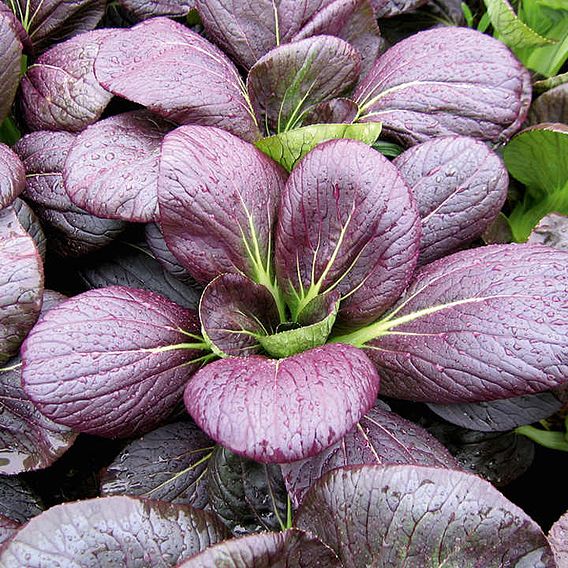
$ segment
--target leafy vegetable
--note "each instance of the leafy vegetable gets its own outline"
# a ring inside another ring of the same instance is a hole
[[[28,485],[16,476],[0,476],[0,545],[14,534],[20,526],[31,518],[40,513],[42,509],[37,497],[33,494]]]
[[[2,91],[0,95],[0,125],[10,113],[12,103],[19,84],[20,61],[22,56],[22,45],[13,22],[14,18],[8,11],[0,11],[0,83],[2,86]]]
[[[26,184],[24,167],[17,155],[5,144],[0,143],[0,210],[11,204],[14,200],[24,189]]]
[[[546,245],[563,250],[568,250],[568,217],[554,213],[551,213],[543,218],[535,228],[529,237],[528,242],[532,244],[541,244]]]
[[[564,84],[553,88],[539,96],[532,104],[529,113],[527,121],[531,125],[548,122],[563,123],[568,125],[568,84]]]
[[[549,542],[552,548],[557,565],[560,566],[568,561],[568,541],[567,537],[568,529],[568,511],[558,519],[551,528],[548,535]]]
[[[120,0],[119,4],[122,6],[138,20],[143,20],[158,16],[166,16],[174,18],[187,16],[194,7],[197,1],[193,0]]]

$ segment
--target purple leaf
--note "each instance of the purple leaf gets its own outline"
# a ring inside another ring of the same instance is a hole
[[[144,20],[159,16],[166,16],[174,18],[186,17],[191,10],[195,8],[196,0],[119,0],[119,5],[123,7],[138,20]]]
[[[240,272],[253,278],[265,270],[270,261],[269,246],[277,207],[286,177],[284,170],[255,147],[222,130],[192,125],[179,128],[165,137],[161,155],[158,194],[162,229],[167,245],[185,268],[200,282],[207,283],[220,274]]]
[[[378,325],[386,334],[370,342],[367,353],[381,369],[383,393],[398,398],[441,403],[481,402],[542,392],[563,384],[568,376],[568,363],[566,338],[568,331],[568,306],[565,301],[568,278],[568,253],[536,245],[493,245],[461,252],[432,263],[419,271],[394,312]]]
[[[0,1],[0,19],[6,17],[10,20],[12,29],[15,31],[18,38],[23,47],[24,52],[27,54],[33,54],[33,47],[27,32],[24,28],[22,24],[17,18],[14,13],[6,3],[6,0]]]
[[[261,347],[256,336],[273,334],[280,322],[277,306],[272,295],[264,286],[256,284],[246,277],[235,274],[223,274],[211,282],[204,290],[199,307],[199,314],[203,332],[212,345],[212,349],[223,356],[238,356],[245,357],[261,351]]]
[[[370,0],[377,18],[387,18],[411,11],[412,11],[428,2],[428,0]]]
[[[202,568],[206,566],[219,566],[226,565],[235,568],[277,568],[283,566],[287,568],[339,568],[343,566],[332,550],[317,539],[299,530],[293,528],[279,533],[266,533],[248,536],[243,538],[228,540],[214,546],[180,564],[178,568]]]
[[[367,413],[360,422],[337,443],[327,448],[312,458],[288,464],[282,464],[282,470],[286,486],[296,507],[300,504],[307,490],[324,474],[333,469],[347,465],[370,464],[376,465],[399,464],[410,464],[443,467],[460,470],[459,464],[439,442],[424,429],[390,411],[387,406],[380,402]]]
[[[0,85],[2,85],[0,96],[0,124],[10,113],[11,108],[20,80],[20,63],[22,56],[22,45],[13,22],[15,19],[11,13],[4,11],[0,13]]]
[[[303,115],[309,107],[342,94],[356,82],[360,69],[360,57],[356,50],[343,40],[329,36],[317,36],[277,47],[264,56],[251,68],[247,81],[248,92],[259,123],[266,126],[267,134],[285,132],[301,125]]]
[[[0,211],[12,203],[20,193],[24,190],[26,182],[24,166],[17,155],[7,145],[0,143]]]
[[[66,157],[75,139],[75,135],[70,133],[41,131],[30,133],[19,140],[14,149],[24,163],[27,176],[27,185],[23,196],[31,206],[40,219],[50,238],[50,246],[63,256],[79,256],[106,246],[124,229],[125,223],[114,220],[100,219],[75,206],[70,200],[63,186],[62,172]]]
[[[411,188],[417,204],[422,223],[422,237],[420,245],[420,263],[425,264],[465,246],[483,233],[497,216],[507,196],[508,182],[507,172],[500,158],[483,143],[468,137],[453,136],[430,140],[411,148],[396,158],[394,163]]]
[[[333,344],[313,349],[285,359],[278,360],[257,356],[224,359],[211,363],[196,373],[187,386],[184,396],[186,407],[198,425],[214,440],[236,453],[263,463],[284,463],[313,456],[338,440],[351,428],[372,405],[377,395],[379,378],[370,362],[362,351],[347,345]]]
[[[545,245],[562,250],[568,251],[568,216],[555,213],[550,213],[541,219],[539,223],[533,230],[527,242],[531,244],[540,244]]]
[[[549,532],[548,539],[553,551],[558,568],[561,568],[568,564],[568,511],[554,523]]]
[[[504,44],[488,36],[467,28],[448,27],[424,31],[398,43],[379,58],[373,68],[357,88],[354,97],[360,108],[359,120],[382,122],[384,131],[397,140],[409,145],[419,143],[433,137],[458,134],[495,142],[505,141],[519,129],[526,116],[531,98],[530,76]]]
[[[124,448],[105,471],[101,480],[101,492],[102,496],[117,495],[130,495],[144,497],[179,504],[186,504],[201,509],[207,505],[208,499],[205,477],[209,464],[209,460],[215,444],[209,439],[194,425],[188,422],[177,422],[157,429],[133,441]]]
[[[132,568],[146,565],[158,568],[174,567],[181,561],[224,539],[227,533],[221,523],[210,514],[191,507],[128,497],[104,497],[55,506],[29,521],[5,547],[0,554],[0,561],[4,567],[69,565],[69,558],[80,560],[81,566],[88,568],[97,568],[103,566],[122,566]]]
[[[200,344],[193,334],[198,333],[198,322],[195,314],[152,292],[121,287],[112,287],[84,292],[44,315],[27,338],[22,348],[22,380],[25,391],[41,412],[54,421],[80,431],[108,437],[128,437],[150,430],[164,420],[180,400],[185,384],[198,365],[195,361],[200,355]]]
[[[8,208],[0,212],[0,363],[4,362],[17,353],[20,344],[34,324],[40,312],[43,292],[43,266],[41,258],[32,238],[22,227],[13,208]]]
[[[92,32],[82,34],[67,41],[56,45],[40,56],[28,69],[21,83],[21,104],[26,123],[31,130],[63,130],[73,132],[78,132],[99,119],[113,96],[102,88],[94,76],[94,62],[103,41],[114,33],[109,30],[97,30]]]
[[[46,238],[43,230],[38,218],[28,204],[18,197],[11,205],[17,216],[19,221],[23,228],[32,238],[42,260],[45,264],[46,250]]]
[[[101,84],[112,93],[147,107],[158,115],[181,124],[194,123],[223,128],[247,140],[254,141],[259,137],[257,125],[244,91],[244,86],[236,68],[222,52],[199,35],[180,24],[165,18],[156,18],[142,22],[132,28],[118,31],[104,42],[95,63],[95,73]]]
[[[11,538],[22,524],[40,513],[42,509],[37,497],[33,494],[27,485],[17,476],[0,476],[0,549],[3,542]]]
[[[305,115],[303,125],[319,124],[332,124],[351,123],[356,119],[358,109],[357,104],[347,98],[336,98],[323,102],[308,109]]]
[[[538,97],[532,104],[527,118],[527,122],[529,126],[535,125],[541,123],[561,123],[568,124],[568,84],[562,84],[546,92]]]
[[[100,121],[88,128],[76,138],[68,154],[62,174],[66,191],[73,203],[79,207],[99,217],[130,221],[144,222],[153,220],[157,214],[157,189],[160,148],[164,136],[176,126],[169,122],[155,117],[147,111],[132,111]]]
[[[346,323],[365,323],[374,320],[397,299],[408,283],[418,257],[419,218],[408,187],[394,166],[379,153],[360,142],[348,140],[335,140],[320,144],[299,163],[290,175],[282,200],[276,237],[276,268],[279,284],[286,293],[293,315],[298,314],[315,295],[333,288],[339,291],[343,298],[339,315]]]
[[[306,496],[295,520],[295,525],[319,538],[334,549],[345,566],[356,568],[370,566],[474,566],[493,567],[526,565],[553,568],[552,553],[544,535],[536,523],[488,483],[470,474],[446,469],[409,465],[392,466],[358,466],[336,469],[317,482]]]

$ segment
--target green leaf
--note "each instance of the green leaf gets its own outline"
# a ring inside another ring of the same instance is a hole
[[[469,7],[465,2],[462,2],[461,5],[462,12],[464,16],[466,23],[469,28],[473,28],[474,24],[474,18],[470,8]]]
[[[525,241],[540,219],[549,213],[554,212],[568,214],[568,127],[560,124],[536,126],[525,130],[514,137],[505,148],[503,157],[510,174],[526,186],[524,199],[516,205],[509,219],[514,238],[520,242]]]
[[[477,31],[482,32],[480,33],[485,33],[487,29],[491,23],[491,20],[488,12],[485,12],[481,18],[477,26]]]
[[[381,153],[385,156],[391,158],[397,157],[399,155],[404,151],[403,147],[395,143],[378,140],[377,142],[372,145],[373,148]]]
[[[377,140],[382,128],[381,123],[361,123],[357,124],[316,124],[292,130],[262,139],[255,143],[257,147],[289,171],[293,168],[298,161],[318,144],[325,141],[334,139],[345,138],[361,141],[371,145]]]
[[[14,122],[9,116],[4,121],[0,123],[0,143],[3,143],[9,146],[11,146],[17,142],[20,138],[21,134]]]
[[[552,449],[562,451],[568,451],[568,442],[563,432],[549,431],[542,430],[529,425],[516,427],[515,432],[518,434],[522,434],[542,446]]]
[[[539,94],[545,92],[563,84],[568,83],[568,72],[554,76],[553,76],[544,80],[536,81],[533,85],[533,89],[536,94]]]

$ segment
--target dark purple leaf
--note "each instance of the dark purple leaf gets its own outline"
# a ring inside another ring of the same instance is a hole
[[[11,205],[17,216],[20,223],[25,231],[31,236],[43,262],[45,262],[46,250],[46,238],[38,218],[28,204],[21,199],[17,198]]]
[[[484,432],[505,431],[511,430],[521,425],[530,424],[549,417],[560,409],[562,404],[558,398],[551,393],[541,393],[534,395],[530,395],[486,402],[444,405],[438,404],[429,404],[430,409],[445,420],[461,427]]]
[[[563,566],[568,565],[568,512],[563,515],[554,523],[549,532],[548,537],[550,545],[553,551],[558,568],[562,568]]]
[[[0,210],[11,204],[20,193],[24,190],[26,181],[24,167],[18,156],[5,144],[0,143]]]
[[[251,69],[247,79],[247,87],[253,108],[260,124],[265,126],[267,130],[266,134],[285,132],[301,125],[303,115],[309,107],[342,94],[355,83],[360,71],[360,57],[357,51],[346,42],[338,38],[330,36],[317,36],[277,47],[260,59]]]
[[[371,2],[377,18],[385,18],[390,17],[411,11],[427,3],[428,0],[371,0]]]
[[[119,0],[119,4],[123,7],[138,20],[143,20],[159,16],[166,16],[174,18],[179,17],[186,17],[195,6],[196,0]]]
[[[204,290],[199,307],[199,314],[203,332],[212,344],[212,349],[223,356],[249,356],[261,350],[257,335],[269,335],[275,332],[280,321],[277,306],[268,289],[263,286],[256,284],[246,277],[236,274],[224,274],[212,281]]]
[[[202,568],[206,566],[230,566],[234,568],[337,568],[343,566],[332,550],[317,539],[297,529],[289,529],[283,532],[252,535],[238,539],[228,540],[212,547],[182,563],[178,568]]]
[[[102,496],[117,495],[131,495],[166,501],[178,504],[188,504],[200,509],[207,505],[208,499],[205,476],[209,467],[209,460],[215,444],[209,439],[194,425],[188,422],[177,422],[159,428],[128,444],[104,472],[101,481],[101,492]]]
[[[460,252],[430,264],[418,272],[394,312],[377,325],[382,335],[369,343],[367,353],[381,369],[382,392],[388,396],[419,401],[443,403],[482,402],[542,392],[563,384],[568,376],[567,337],[568,329],[568,306],[565,301],[568,278],[568,253],[537,245],[494,245]]]
[[[75,139],[72,133],[40,131],[25,135],[13,148],[23,161],[27,176],[27,185],[23,196],[37,214],[50,238],[50,246],[60,254],[66,256],[78,256],[101,248],[109,244],[126,227],[123,222],[98,218],[75,206],[70,200],[63,186],[62,172],[66,157]]]
[[[282,470],[287,488],[295,506],[299,506],[307,490],[324,474],[333,469],[347,465],[370,464],[376,465],[399,464],[407,464],[424,465],[460,469],[459,464],[435,438],[421,427],[389,410],[387,406],[380,402],[366,414],[355,427],[338,442],[319,453],[315,457],[289,464],[282,464]]]
[[[2,87],[0,94],[0,124],[10,113],[11,108],[20,80],[20,63],[22,56],[22,44],[18,37],[17,32],[13,23],[14,17],[9,12],[2,11],[0,14],[0,84]]]
[[[196,286],[190,286],[181,282],[166,272],[149,251],[142,247],[122,242],[118,242],[98,253],[90,255],[75,265],[80,279],[88,289],[97,288],[102,288],[116,285],[149,290],[162,295],[183,307],[197,310],[201,292]]]
[[[170,122],[157,118],[147,111],[132,111],[100,121],[88,128],[76,138],[70,150],[62,173],[66,191],[75,205],[99,217],[130,221],[144,222],[153,220],[157,214],[157,192],[158,170],[161,143],[165,134],[175,127]]]
[[[207,489],[212,509],[236,536],[269,530],[282,530],[285,525],[287,517],[287,493],[279,466],[274,464],[262,464],[239,456],[218,445],[213,455],[207,474]]]
[[[43,316],[27,338],[22,348],[22,380],[25,391],[41,412],[56,422],[80,431],[108,437],[128,437],[150,430],[164,420],[180,400],[186,382],[199,365],[193,361],[200,356],[199,340],[186,334],[198,334],[198,323],[195,314],[152,292],[122,287],[112,287],[85,292],[72,298]]]
[[[165,137],[162,148],[158,193],[162,229],[167,245],[181,263],[200,282],[207,283],[220,274],[241,272],[256,280],[271,262],[268,252],[277,208],[286,177],[284,170],[255,147],[222,130],[192,125],[179,128]],[[254,257],[256,239],[259,253]]]
[[[41,513],[42,509],[37,497],[33,494],[27,485],[18,476],[8,476],[0,475],[0,545],[14,534],[20,526],[31,518]]]
[[[544,535],[536,523],[488,483],[475,476],[460,471],[411,465],[391,466],[353,466],[332,471],[315,484],[304,500],[301,508],[295,519],[296,526],[318,537],[336,551],[345,566],[355,568],[371,566],[383,567],[402,566],[477,566],[487,568],[510,566],[531,566],[554,567],[551,550]]]
[[[373,68],[357,88],[354,97],[360,108],[360,120],[382,122],[384,131],[397,140],[409,145],[415,144],[437,136],[460,134],[495,142],[506,140],[519,129],[526,116],[531,98],[530,76],[505,45],[497,40],[473,30],[464,28],[449,27],[430,30],[416,34],[397,44],[380,57]]]
[[[192,123],[221,127],[247,140],[254,141],[259,137],[258,128],[237,70],[223,53],[199,35],[180,24],[165,18],[156,18],[142,22],[132,28],[118,31],[103,44],[95,63],[95,73],[101,84],[114,94],[145,106],[162,117],[181,124]]]
[[[6,17],[10,20],[12,28],[14,29],[19,40],[23,47],[26,54],[33,54],[33,46],[32,46],[27,32],[24,28],[22,24],[17,18],[15,14],[7,4],[7,0],[2,0],[0,3],[0,19]]]
[[[417,204],[422,223],[422,237],[420,245],[420,263],[425,264],[463,247],[481,235],[497,216],[507,196],[508,182],[507,172],[500,158],[485,144],[468,137],[453,136],[430,140],[409,149],[395,159],[394,163],[411,188]]]
[[[510,224],[506,216],[501,212],[485,231],[482,235],[482,239],[485,244],[507,244],[513,242],[514,240]]]
[[[26,123],[31,130],[61,130],[77,132],[98,120],[113,96],[102,88],[94,76],[94,62],[103,41],[114,33],[110,30],[96,30],[73,38],[63,43],[59,43],[40,56],[28,69],[21,83],[21,104]]]
[[[0,363],[3,363],[16,354],[22,341],[34,324],[40,312],[43,290],[43,266],[41,258],[32,238],[22,227],[13,208],[7,208],[0,212]]]
[[[116,496],[89,500],[55,506],[36,517],[20,530],[0,554],[0,563],[7,568],[26,566],[33,568],[44,566],[69,565],[69,560],[86,568],[99,568],[103,566],[120,566],[126,568],[140,568],[144,566],[159,568],[174,567],[181,561],[224,539],[226,535],[223,525],[210,514],[185,506],[155,501]]]
[[[418,257],[419,219],[409,189],[395,167],[383,156],[363,143],[350,140],[335,140],[320,144],[301,161],[292,172],[283,195],[276,237],[276,270],[280,285],[285,291],[294,317],[315,295],[334,288],[343,296],[339,317],[349,324],[371,322],[397,299],[408,283]]]
[[[18,530],[20,526],[19,523],[0,514],[0,545],[4,542],[12,537]]]
[[[303,125],[318,124],[331,124],[352,123],[356,117],[358,108],[356,103],[349,99],[345,98],[337,98],[323,102],[308,109],[305,115]]]
[[[541,123],[561,123],[568,124],[568,83],[558,86],[546,92],[538,97],[531,106],[527,119],[528,125],[533,125]]]
[[[211,363],[196,373],[187,386],[184,396],[186,407],[200,428],[216,441],[236,453],[263,463],[284,463],[313,456],[338,440],[351,428],[372,405],[377,395],[379,378],[370,362],[361,350],[346,345],[334,344],[313,349],[285,359],[277,360],[254,355],[247,358],[229,358]]]
[[[533,230],[527,242],[531,244],[541,244],[562,250],[568,251],[568,216],[555,213],[550,213],[541,219],[539,223]]]

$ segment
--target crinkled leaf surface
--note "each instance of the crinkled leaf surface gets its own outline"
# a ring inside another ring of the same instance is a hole
[[[120,5],[127,9],[129,13],[136,17],[137,20],[143,20],[158,16],[179,17],[185,17],[195,6],[196,0],[120,0]]]
[[[153,256],[151,252],[144,247],[125,242],[118,242],[101,251],[90,255],[75,265],[79,277],[88,289],[93,288],[102,288],[115,285],[146,289],[162,295],[181,306],[192,309],[197,309],[201,293],[200,289],[196,286],[191,286],[180,281],[164,269]]]
[[[43,262],[45,262],[46,250],[46,238],[43,230],[38,218],[28,204],[18,197],[12,204],[11,206],[15,211],[20,223],[26,232],[31,236]]]
[[[369,123],[365,124],[314,124],[284,132],[279,134],[261,139],[256,143],[257,147],[289,171],[291,171],[298,161],[320,143],[331,139],[344,138],[358,140],[372,145],[379,136],[381,129],[381,123]]]
[[[412,147],[395,159],[394,163],[411,188],[418,207],[422,225],[422,236],[420,244],[420,263],[425,264],[463,247],[481,235],[496,217],[506,199],[508,187],[508,174],[500,158],[485,144],[468,137],[454,136],[433,139]]]
[[[343,97],[339,97],[318,104],[312,107],[305,113],[304,124],[309,125],[323,125],[346,124],[351,124],[356,118],[358,110],[358,105],[350,99]],[[292,131],[290,134],[293,135]]]
[[[223,274],[211,282],[204,290],[199,307],[199,314],[203,332],[212,345],[212,349],[222,356],[238,356],[245,357],[261,350],[258,336],[267,335],[275,332],[280,321],[277,306],[272,295],[264,286],[256,284],[246,277],[236,274]]]
[[[552,393],[540,393],[534,395],[530,395],[486,402],[443,405],[430,403],[429,406],[431,410],[448,422],[473,430],[487,432],[511,430],[521,425],[534,423],[549,417],[560,409],[563,403]]]
[[[239,456],[218,445],[213,455],[207,474],[207,489],[211,506],[213,510],[236,536],[267,530],[279,531],[285,526],[287,514],[287,493],[279,466],[274,464],[262,464]]]
[[[97,30],[87,33],[81,34],[63,43],[59,43],[40,56],[27,70],[21,84],[21,105],[26,123],[31,130],[59,130],[78,132],[98,120],[112,98],[112,94],[103,89],[94,76],[94,62],[103,41],[114,33],[110,30]]]
[[[391,466],[354,466],[333,470],[315,484],[304,500],[294,522],[298,528],[309,531],[334,549],[345,565],[356,568],[372,565],[378,568],[408,565],[437,568],[444,565],[473,565],[494,568],[505,566],[533,566],[554,567],[551,550],[542,531],[523,511],[509,501],[488,483],[470,474],[446,469],[409,465]]]
[[[7,145],[0,143],[0,210],[10,205],[19,194],[24,190],[26,182],[24,166],[17,155]]]
[[[17,18],[11,8],[5,0],[0,3],[0,18],[4,17],[8,17],[11,23],[12,28],[16,31],[17,36],[23,46],[25,54],[30,54],[34,52],[27,32],[24,28],[21,22]]]
[[[123,566],[127,568],[142,568],[149,565],[158,568],[174,567],[179,562],[215,543],[223,540],[227,533],[221,523],[208,513],[185,506],[128,497],[117,496],[94,499],[55,506],[35,518],[22,529],[0,553],[0,563],[7,568],[25,566],[33,567],[63,565],[71,568],[98,568],[102,566]]]
[[[8,116],[19,84],[20,76],[20,62],[22,55],[22,45],[20,41],[16,30],[13,24],[13,16],[9,13],[2,11],[0,14],[0,85],[2,85],[2,91],[0,95],[0,123]]]
[[[394,166],[382,155],[360,142],[348,140],[333,140],[319,145],[300,162],[291,174],[283,194],[276,236],[276,270],[280,286],[286,292],[293,316],[299,313],[314,295],[333,288],[339,291],[343,297],[339,317],[349,324],[371,322],[396,300],[409,281],[418,256],[419,218],[408,187]]]
[[[21,159],[26,169],[27,184],[23,196],[40,219],[50,238],[50,246],[63,256],[78,256],[101,248],[109,244],[124,228],[124,223],[116,220],[100,219],[75,206],[70,200],[63,185],[62,172],[66,157],[75,139],[75,135],[67,132],[57,132],[40,131],[27,134],[13,147]]]
[[[360,71],[360,57],[357,51],[346,42],[338,38],[330,36],[316,36],[277,47],[264,56],[251,68],[247,80],[247,89],[259,123],[266,128],[267,134],[284,132],[301,125],[304,112],[311,106],[340,95],[355,83]]]
[[[155,117],[147,111],[133,111],[108,118],[89,127],[76,138],[69,152],[62,172],[65,188],[73,203],[99,217],[130,221],[144,222],[153,220],[157,214],[157,189],[160,149],[163,138],[175,126],[168,121]]]
[[[145,106],[161,116],[181,124],[192,123],[221,127],[245,139],[253,141],[259,137],[257,126],[241,80],[236,68],[222,52],[199,35],[180,24],[166,18],[153,18],[128,29],[119,30],[104,42],[95,63],[96,77],[104,87],[114,94]]]
[[[424,31],[398,43],[379,58],[372,69],[355,91],[354,98],[360,107],[359,120],[382,122],[385,133],[409,146],[433,137],[454,134],[459,134],[495,142],[508,139],[520,126],[526,117],[531,97],[530,78],[528,73],[501,42],[473,30],[463,28],[449,27]]]
[[[285,171],[255,147],[220,129],[192,125],[179,128],[166,136],[163,142],[158,187],[160,222],[167,245],[181,263],[198,281],[206,283],[222,273],[241,272],[255,279],[270,263],[269,247],[277,208],[285,180]]]
[[[89,291],[74,297],[44,315],[28,336],[22,348],[22,378],[25,391],[41,412],[53,420],[79,431],[110,437],[131,436],[151,429],[164,420],[180,400],[186,382],[199,365],[192,361],[200,356],[198,342],[186,333],[198,333],[197,317],[192,311],[182,308],[164,297],[148,291],[117,286]]]
[[[188,504],[200,509],[204,508],[208,502],[206,475],[209,464],[209,460],[215,444],[194,425],[189,422],[175,422],[161,427],[135,440],[126,446],[104,472],[101,481],[101,492],[102,496],[117,495],[131,495],[166,501],[179,504]]]
[[[439,260],[421,269],[407,289],[398,307],[384,322],[377,324],[387,333],[368,344],[367,353],[381,369],[382,393],[398,398],[441,403],[481,402],[542,392],[564,383],[568,374],[568,356],[566,339],[568,331],[568,306],[565,301],[568,278],[568,253],[537,245],[493,245],[461,252]]]
[[[41,512],[42,508],[37,498],[31,491],[27,485],[16,476],[4,476],[3,474],[0,478],[0,545],[6,540],[13,536],[20,526],[20,525]]]
[[[426,4],[428,0],[371,0],[377,18],[386,18],[412,11],[424,4]]]
[[[35,323],[40,311],[44,284],[42,260],[32,238],[22,227],[13,208],[7,208],[0,212],[0,363],[4,363],[18,351],[21,342]]]
[[[560,215],[555,213],[551,213],[543,218],[535,228],[529,237],[527,242],[531,244],[541,244],[568,251],[568,217],[565,215]]]
[[[316,454],[342,437],[374,403],[378,390],[379,378],[373,366],[362,351],[350,346],[336,344],[319,347],[285,359],[277,360],[254,355],[247,358],[228,358],[208,364],[196,374],[188,384],[184,396],[186,407],[198,425],[213,439],[240,455],[265,463],[283,463],[305,458]]]
[[[558,519],[551,528],[548,535],[549,542],[552,548],[558,567],[560,567],[568,563],[568,511]]]
[[[287,488],[296,507],[300,504],[306,492],[322,475],[335,468],[349,465],[368,464],[384,465],[391,464],[413,464],[460,469],[459,464],[439,442],[423,428],[391,411],[384,403],[379,402],[362,418],[358,424],[337,443],[327,448],[312,458],[281,466]]]
[[[531,105],[527,120],[529,125],[534,125],[540,123],[561,123],[568,124],[568,84],[562,84],[540,95]]]

